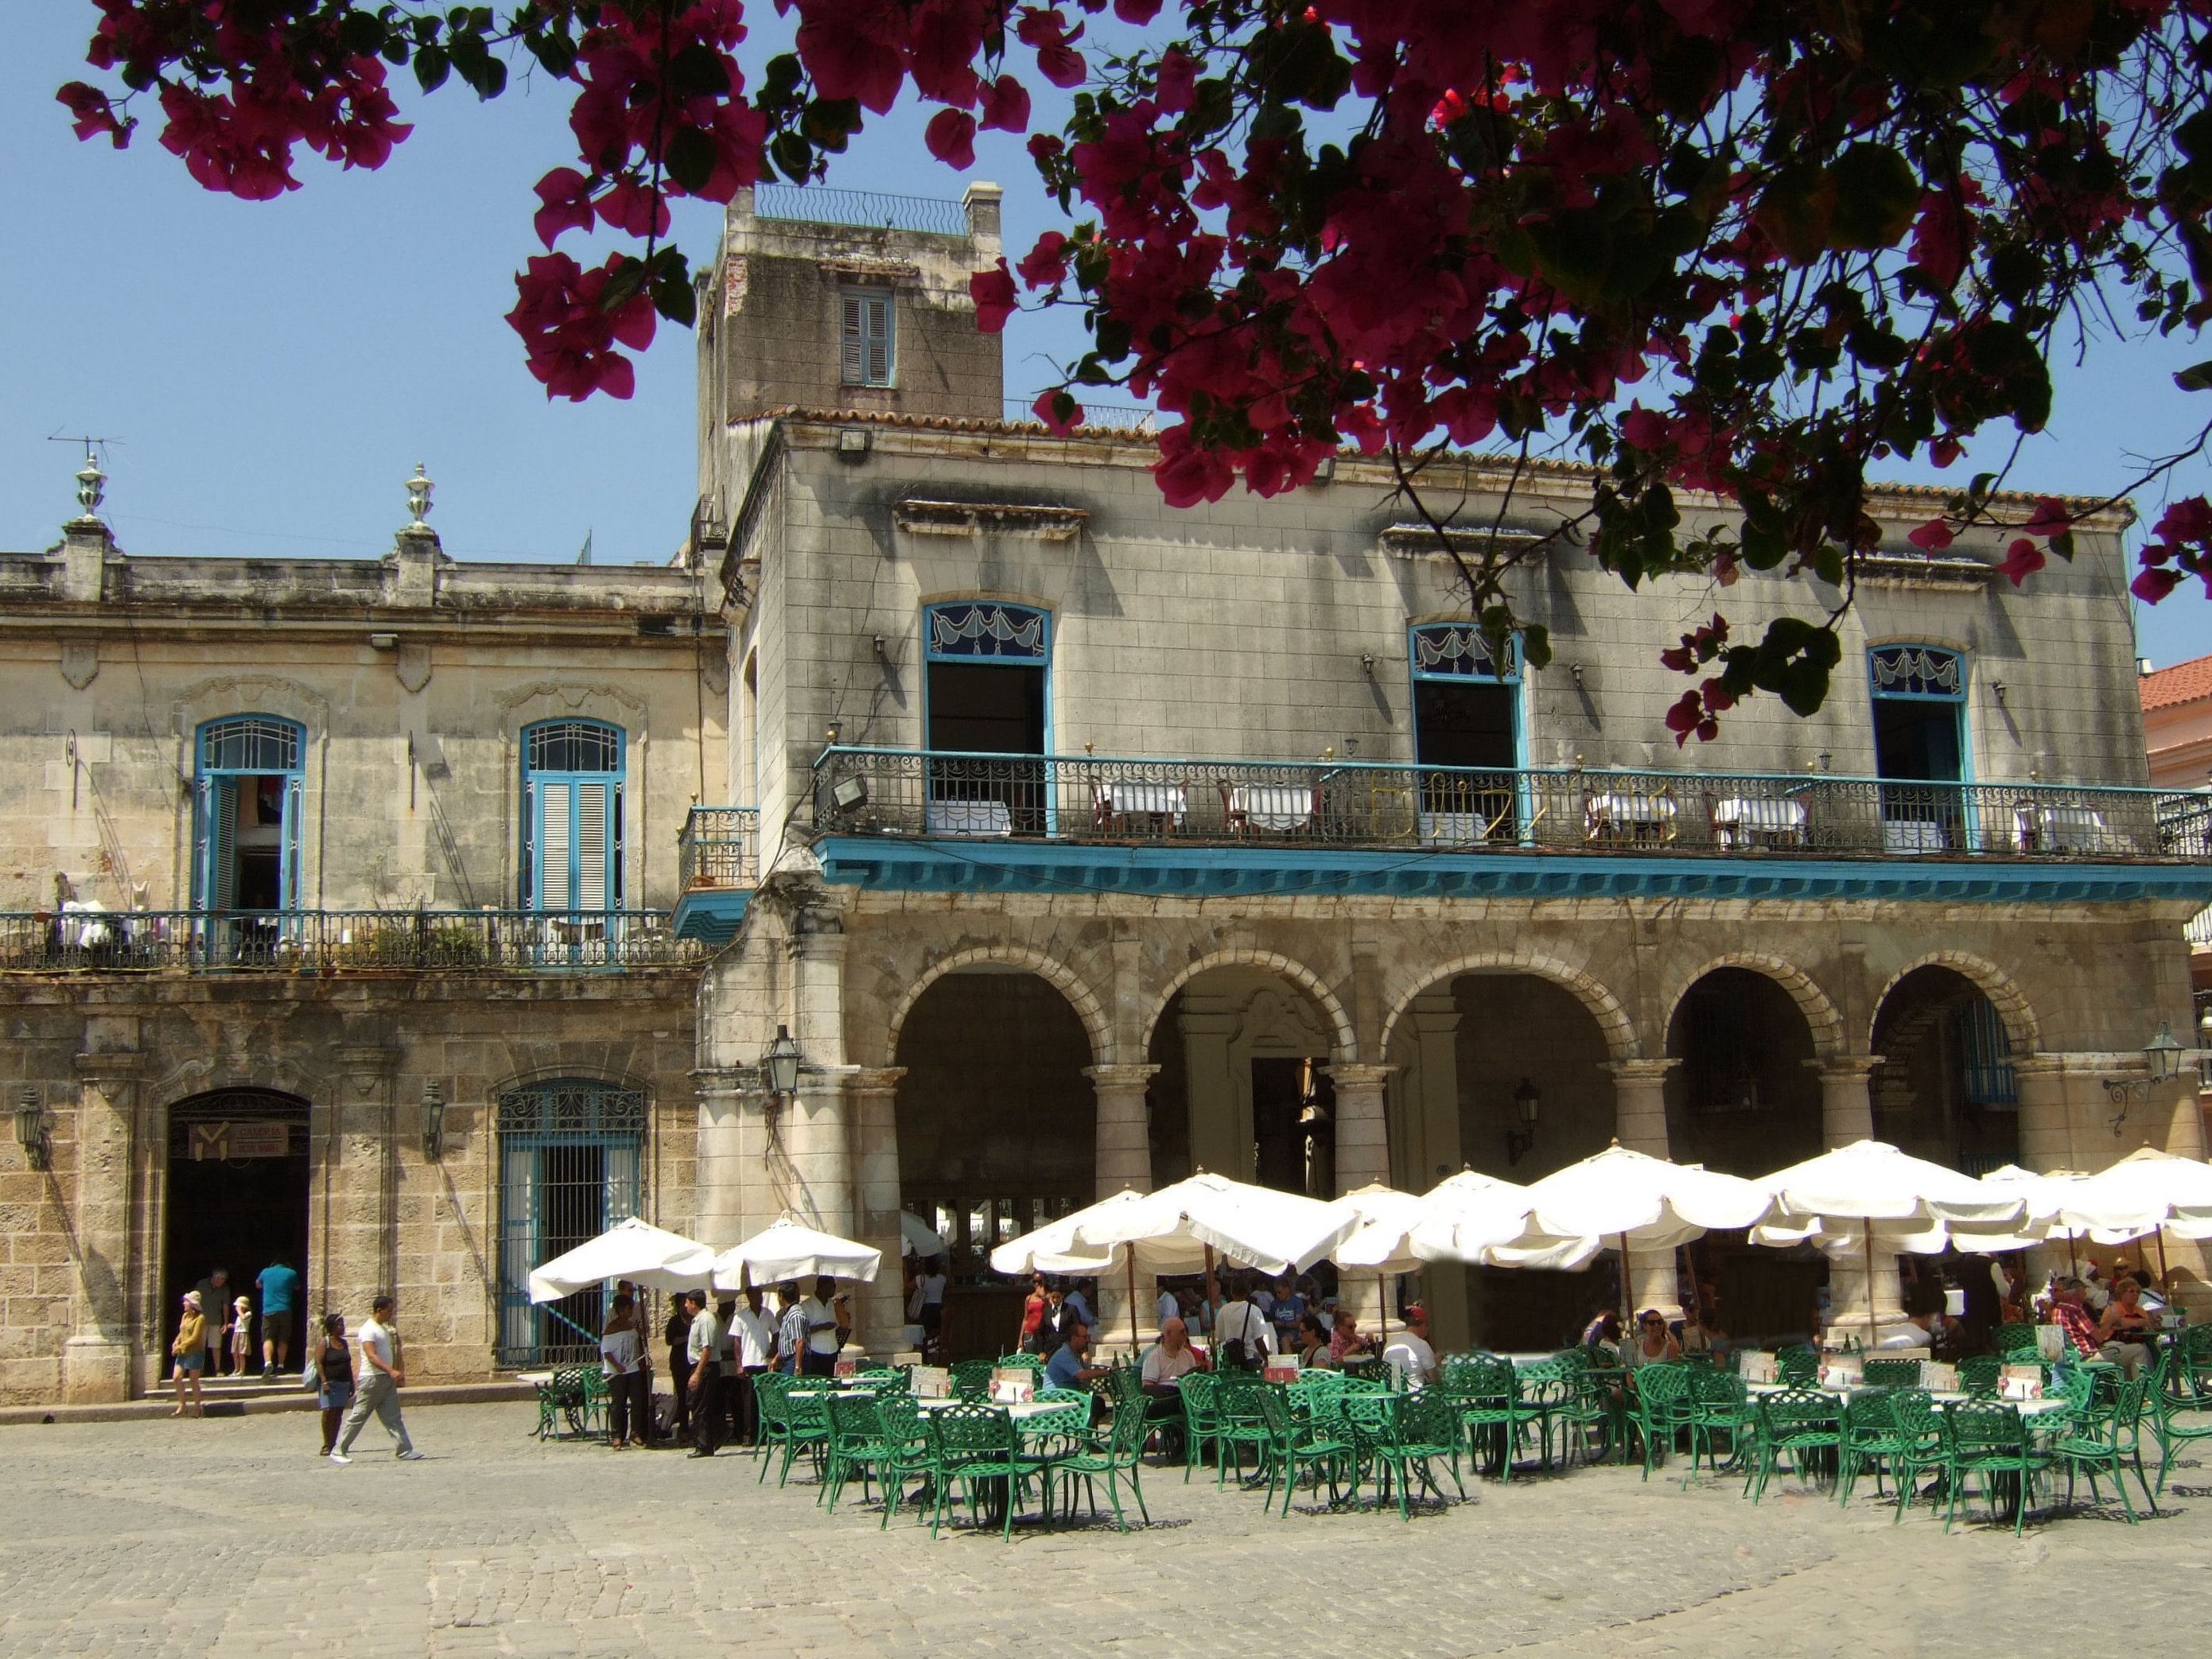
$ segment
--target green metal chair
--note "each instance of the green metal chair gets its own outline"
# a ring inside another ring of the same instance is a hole
[[[1218,1378],[1213,1373],[1194,1371],[1185,1376],[1179,1387],[1184,1421],[1185,1443],[1185,1480],[1188,1485],[1192,1470],[1200,1465],[1207,1447],[1212,1447],[1218,1457]]]
[[[1743,1379],[1728,1371],[1692,1370],[1689,1374],[1689,1390],[1685,1406],[1690,1437],[1688,1466],[1682,1479],[1685,1488],[1696,1473],[1701,1454],[1714,1475],[1722,1472],[1717,1442],[1725,1437],[1730,1465],[1744,1457],[1758,1423]]]
[[[1960,1389],[1967,1394],[1984,1398],[1994,1398],[2005,1362],[1996,1355],[1977,1355],[1960,1361],[1957,1367]]]
[[[988,1360],[969,1360],[957,1363],[950,1368],[952,1389],[957,1396],[964,1401],[981,1401],[988,1392],[994,1363]]]
[[[1149,1429],[1142,1409],[1116,1409],[1103,1438],[1056,1459],[1052,1468],[1065,1479],[1063,1492],[1067,1513],[1072,1516],[1074,1480],[1083,1480],[1094,1517],[1097,1514],[1095,1478],[1103,1474],[1108,1479],[1109,1498],[1117,1530],[1127,1530],[1117,1489],[1124,1479],[1130,1486],[1146,1526],[1150,1523],[1141,1490],[1139,1470]]]
[[[1929,1469],[1946,1469],[1948,1454],[1941,1413],[1926,1389],[1896,1389],[1888,1395],[1893,1421],[1893,1443],[1887,1452],[1890,1472],[1899,1486],[1898,1501],[1893,1511],[1893,1526],[1914,1503],[1922,1474]]]
[[[1353,1455],[1350,1442],[1331,1431],[1336,1417],[1332,1397],[1316,1414],[1310,1399],[1296,1399],[1290,1391],[1265,1389],[1258,1395],[1261,1415],[1268,1433],[1263,1460],[1269,1480],[1264,1509],[1272,1506],[1276,1482],[1279,1477],[1284,1489],[1282,1516],[1288,1516],[1301,1468],[1309,1472],[1316,1496],[1322,1471],[1328,1471],[1333,1506],[1342,1502],[1341,1478]]]
[[[925,1417],[908,1394],[901,1390],[878,1401],[883,1434],[878,1474],[886,1494],[879,1529],[885,1528],[903,1499],[908,1483],[932,1473],[932,1452]],[[917,1521],[922,1518],[922,1510],[917,1506]]]
[[[1773,1475],[1785,1461],[1800,1477],[1814,1474],[1812,1461],[1815,1455],[1839,1453],[1843,1439],[1843,1404],[1838,1395],[1810,1389],[1793,1388],[1758,1398],[1757,1455],[1747,1480],[1754,1505],[1760,1501]]]
[[[1993,1346],[1997,1355],[2006,1361],[2035,1359],[2040,1356],[2035,1327],[2033,1323],[2006,1322],[1999,1325],[1994,1333]]]
[[[1817,1381],[1819,1370],[1819,1353],[1810,1345],[1796,1344],[1778,1349],[1776,1355],[1778,1380],[1789,1387],[1810,1386]]]
[[[1394,1481],[1401,1519],[1410,1520],[1411,1485],[1417,1477],[1425,1491],[1444,1502],[1444,1496],[1433,1474],[1433,1465],[1437,1459],[1444,1459],[1462,1503],[1467,1496],[1455,1467],[1461,1435],[1454,1402],[1435,1389],[1389,1396],[1385,1405],[1384,1432],[1375,1442],[1374,1451]]]
[[[775,1449],[781,1447],[778,1473],[779,1488],[787,1485],[792,1466],[802,1451],[816,1461],[817,1477],[829,1436],[826,1401],[830,1395],[817,1387],[799,1391],[793,1385],[802,1380],[766,1372],[755,1379],[765,1450],[757,1480],[763,1481]],[[803,1392],[812,1397],[800,1399],[791,1396]]]
[[[2212,1437],[2212,1399],[2198,1393],[2188,1376],[2186,1354],[2170,1350],[2160,1358],[2150,1401],[2154,1413],[2154,1431],[2160,1449],[2161,1468],[2154,1494],[2162,1496],[2168,1474],[2178,1461],[2177,1454],[2183,1449]]]
[[[1903,1432],[1897,1422],[1895,1395],[1888,1392],[1871,1392],[1844,1399],[1835,1495],[1839,1506],[1846,1504],[1858,1476],[1869,1467],[1875,1474],[1878,1497],[1882,1494],[1884,1474],[1896,1466]]]
[[[826,1512],[833,1514],[838,1499],[849,1480],[857,1476],[862,1480],[864,1501],[869,1497],[874,1478],[883,1468],[887,1458],[884,1428],[878,1401],[867,1392],[854,1391],[830,1395],[824,1402],[827,1434],[823,1475],[817,1502],[826,1504]]]
[[[932,1474],[936,1489],[931,1536],[936,1537],[948,1504],[956,1501],[956,1491],[964,1486],[971,1516],[981,1514],[984,1486],[993,1485],[993,1502],[1003,1502],[1002,1537],[1010,1538],[1017,1498],[1030,1476],[1042,1477],[1047,1514],[1050,1509],[1052,1460],[1024,1454],[1010,1416],[1003,1408],[965,1403],[952,1408],[929,1413],[925,1419],[932,1446]]]
[[[1492,1353],[1449,1357],[1441,1365],[1438,1388],[1454,1408],[1470,1455],[1481,1461],[1478,1466],[1510,1481],[1517,1434],[1513,1367],[1510,1362]]]
[[[1633,1423],[1643,1443],[1643,1478],[1647,1481],[1653,1468],[1692,1421],[1689,1406],[1691,1376],[1688,1368],[1669,1363],[1640,1365],[1632,1374],[1631,1401]]]
[[[1241,1480],[1243,1477],[1243,1453],[1248,1447],[1253,1453],[1255,1478],[1259,1474],[1269,1435],[1258,1396],[1273,1388],[1255,1373],[1231,1370],[1216,1373],[1215,1412],[1215,1440],[1218,1488],[1225,1485],[1226,1473],[1233,1458]]]
[[[1865,1382],[1869,1385],[1884,1389],[1917,1387],[1919,1383],[1919,1360],[1911,1359],[1869,1358],[1863,1363],[1862,1369]]]
[[[2063,1431],[2048,1444],[2050,1452],[2068,1473],[2068,1504],[2072,1504],[2076,1474],[2087,1474],[2094,1502],[2101,1498],[2096,1479],[2100,1472],[2110,1475],[2120,1498],[2128,1522],[2134,1525],[2137,1519],[2125,1490],[2122,1470],[2132,1466],[2153,1516],[2157,1515],[2156,1497],[2143,1470],[2141,1454],[2141,1423],[2152,1381],[2151,1377],[2121,1378],[2111,1400],[2094,1404],[2084,1416],[2069,1415]]]
[[[1540,1361],[1513,1366],[1512,1439],[1516,1444],[1528,1428],[1536,1431],[1540,1470],[1550,1468],[1554,1428],[1561,1431],[1563,1461],[1565,1432],[1573,1405],[1577,1375],[1554,1362]],[[1509,1482],[1511,1471],[1510,1457],[1504,1476]]]
[[[2017,1486],[2014,1505],[2014,1534],[2021,1534],[2032,1501],[2034,1476],[2049,1472],[2056,1462],[2053,1453],[2033,1445],[2015,1404],[1995,1401],[1971,1400],[1948,1404],[1943,1413],[1948,1496],[1944,1526],[1948,1533],[1961,1501],[1970,1496],[1971,1485],[1978,1475],[1992,1516],[1996,1519],[2000,1483]]]

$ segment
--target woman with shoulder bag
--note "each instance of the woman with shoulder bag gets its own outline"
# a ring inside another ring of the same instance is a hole
[[[334,1312],[324,1315],[312,1343],[307,1369],[320,1410],[322,1443],[319,1455],[328,1456],[334,1447],[344,1413],[355,1395],[354,1363],[343,1316]]]

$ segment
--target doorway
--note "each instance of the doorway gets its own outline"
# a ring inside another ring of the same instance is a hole
[[[1886,849],[1895,854],[1964,849],[1970,844],[1971,827],[1965,789],[1964,659],[1956,653],[1929,647],[1883,647],[1870,653],[1875,759]]]
[[[264,1267],[282,1260],[301,1274],[290,1343],[290,1363],[296,1364],[304,1346],[306,1314],[315,1305],[309,1279],[309,1103],[302,1098],[273,1091],[228,1090],[193,1097],[170,1107],[161,1319],[164,1344],[172,1334],[181,1296],[218,1267],[228,1269],[231,1298],[246,1295],[254,1304],[250,1352],[257,1369],[263,1334],[255,1279]],[[215,1322],[220,1310],[203,1310]]]
[[[1255,1058],[1251,1061],[1255,1182],[1259,1185],[1318,1199],[1334,1197],[1333,1087],[1328,1075],[1310,1059]]]
[[[1520,833],[1516,770],[1521,763],[1517,665],[1510,648],[1501,658],[1467,624],[1438,624],[1414,629],[1411,637],[1415,758],[1419,769],[1419,827],[1423,841],[1434,843],[1515,840]]]
[[[927,747],[934,755],[1041,757],[1045,753],[1046,671],[1020,664],[933,661],[927,666]],[[1046,770],[1042,760],[932,759],[929,792],[933,829],[949,826],[971,833],[1045,834],[1048,818]]]

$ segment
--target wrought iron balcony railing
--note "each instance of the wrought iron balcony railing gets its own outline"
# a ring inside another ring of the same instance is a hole
[[[833,746],[814,765],[815,827],[824,833],[980,840],[1035,838],[1065,842],[1412,847],[1476,853],[1531,849],[1644,855],[1760,854],[1823,857],[2191,862],[2212,860],[2212,823],[2203,797],[2137,788],[2033,783],[1942,783],[1816,775],[1727,774],[1602,769],[1480,769],[1339,761],[1263,763],[1073,756],[1032,757]]]
[[[758,880],[759,812],[756,807],[692,807],[679,836],[679,879],[684,891],[706,888],[751,888]]]
[[[0,912],[0,970],[18,972],[237,971],[319,973],[397,970],[461,973],[603,972],[686,964],[703,959],[700,946],[675,938],[669,913],[659,911],[379,910],[191,911],[115,910],[72,904],[58,912]]]

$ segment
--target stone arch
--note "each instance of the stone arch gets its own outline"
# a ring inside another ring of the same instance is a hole
[[[923,994],[938,980],[964,967],[985,963],[1015,966],[1036,974],[1058,989],[1068,1002],[1085,1030],[1094,1066],[1109,1063],[1113,1057],[1110,1022],[1103,1000],[1088,981],[1062,962],[1034,947],[1009,942],[974,946],[951,953],[928,964],[910,983],[892,1009],[884,1028],[882,1065],[895,1065],[900,1034],[906,1018]]]
[[[1597,1022],[1613,1061],[1638,1059],[1641,1046],[1632,1018],[1616,995],[1592,975],[1558,958],[1533,952],[1507,949],[1472,952],[1437,966],[1434,970],[1422,969],[1417,981],[1402,981],[1395,988],[1381,1031],[1380,1049],[1387,1056],[1397,1024],[1415,998],[1433,987],[1468,973],[1521,973],[1547,980],[1571,992]]]
[[[1356,1033],[1347,1012],[1318,973],[1307,965],[1281,953],[1255,947],[1235,947],[1203,955],[1178,971],[1155,995],[1144,1026],[1141,1053],[1149,1049],[1152,1033],[1170,1001],[1186,985],[1203,973],[1218,968],[1247,966],[1273,972],[1294,983],[1311,997],[1332,1030],[1337,1063],[1351,1062],[1358,1057]]]
[[[1942,967],[1956,973],[1975,985],[1997,1011],[2017,1055],[2036,1053],[2040,1048],[2039,1018],[2012,977],[1985,959],[1952,949],[1928,952],[1909,962],[1891,975],[1874,1000],[1866,1038],[1870,1049],[1874,1029],[1891,994],[1906,976],[1925,967]]]
[[[1815,1054],[1826,1058],[1841,1055],[1849,1050],[1845,1023],[1833,1000],[1805,970],[1779,957],[1760,952],[1729,952],[1708,961],[1679,980],[1664,1002],[1661,1029],[1662,1043],[1682,1000],[1692,987],[1711,974],[1723,969],[1737,968],[1761,974],[1781,986],[1802,1012],[1812,1035]]]

